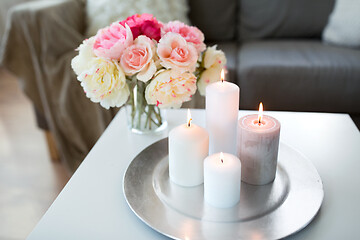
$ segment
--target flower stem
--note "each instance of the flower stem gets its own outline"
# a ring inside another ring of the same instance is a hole
[[[148,84],[137,80],[135,76],[128,78],[128,85],[130,89],[130,97],[128,101],[128,105],[130,105],[131,109],[131,127],[138,130],[143,131],[148,131],[161,126],[162,124],[162,120],[160,110],[157,106],[147,104],[145,96],[145,91]]]

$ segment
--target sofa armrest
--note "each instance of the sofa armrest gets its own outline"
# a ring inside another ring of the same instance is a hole
[[[77,47],[84,37],[82,35],[84,31],[85,21],[84,5],[82,0],[48,0],[46,1],[33,1],[17,5],[9,10],[8,20],[2,48],[3,50],[3,55],[2,59],[9,57],[7,54],[14,54],[14,48],[17,49],[25,47],[32,47],[41,54],[52,55],[56,58],[62,54]],[[27,46],[23,46],[25,42]]]
[[[47,73],[52,70],[48,66],[56,66],[58,60],[69,54],[75,54],[74,49],[82,42],[85,23],[84,4],[82,0],[50,0],[46,1],[37,1],[29,2],[17,5],[9,10],[6,29],[0,50],[0,65],[2,65],[19,78],[24,91],[29,97],[40,111],[44,109],[42,105],[41,96],[41,89],[39,89],[41,82],[45,81]]]

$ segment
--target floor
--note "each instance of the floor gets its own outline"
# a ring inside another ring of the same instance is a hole
[[[41,130],[37,128],[31,103],[22,92],[15,78],[0,68],[0,240],[12,240],[25,239],[43,215],[69,179],[66,171],[61,164],[51,162],[44,134]]]

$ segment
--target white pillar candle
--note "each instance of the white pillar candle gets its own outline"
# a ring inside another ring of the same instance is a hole
[[[228,152],[226,153],[236,154],[236,135],[239,106],[239,87],[235,84],[229,82],[223,81],[223,70],[222,72],[222,80],[218,82],[209,85],[206,89],[206,125],[209,135],[209,155],[219,152]]]
[[[231,207],[237,204],[240,198],[241,176],[241,163],[239,159],[235,156],[231,154],[220,152],[207,157],[204,162],[204,200],[214,207],[225,208]]]
[[[242,165],[242,181],[255,185],[262,185],[270,183],[274,180],[276,173],[278,152],[280,132],[280,123],[277,119],[262,114],[262,103],[260,103],[259,114],[247,115],[239,119],[238,125],[237,154],[241,161]]]
[[[190,111],[188,109],[188,119],[187,123],[179,126],[170,131],[169,136],[169,176],[171,181],[182,186],[190,187],[199,185],[203,183],[203,161],[208,156],[209,136],[206,130],[203,128],[191,123]]]

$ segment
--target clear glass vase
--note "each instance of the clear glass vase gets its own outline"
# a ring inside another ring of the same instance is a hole
[[[149,105],[145,98],[145,94],[146,84],[140,81],[137,81],[136,84],[130,84],[130,94],[129,99],[125,106],[126,110],[128,126],[131,131],[138,134],[159,133],[167,128],[167,123],[165,117],[165,111],[160,109],[155,105]]]

